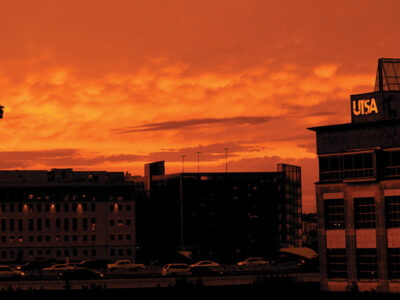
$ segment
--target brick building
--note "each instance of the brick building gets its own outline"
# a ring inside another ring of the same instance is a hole
[[[68,257],[72,262],[90,258],[112,260],[123,258],[135,258],[136,235],[135,230],[135,201],[143,195],[135,188],[134,184],[125,182],[123,173],[114,172],[78,172],[71,169],[54,169],[50,171],[0,171],[0,262],[20,262],[40,258],[58,261],[65,261]]]
[[[400,59],[379,59],[374,92],[350,96],[351,123],[341,124],[311,128],[316,133],[319,164],[319,180],[316,184],[317,208],[319,235],[321,281],[322,290],[350,290],[356,286],[360,290],[376,290],[384,292],[400,292],[400,121]]]

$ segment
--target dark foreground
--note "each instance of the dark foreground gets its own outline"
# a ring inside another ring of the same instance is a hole
[[[168,287],[124,289],[109,289],[105,286],[88,286],[84,287],[80,290],[68,288],[68,283],[67,281],[63,290],[48,290],[40,289],[36,290],[30,289],[24,290],[9,288],[0,290],[0,297],[4,299],[28,297],[39,297],[42,299],[56,299],[60,297],[71,299],[74,297],[92,297],[89,299],[94,299],[97,297],[107,297],[115,299],[200,299],[208,300],[215,299],[227,300],[232,299],[242,299],[246,300],[259,299],[280,299],[276,297],[292,297],[292,299],[334,299],[336,300],[345,298],[358,299],[399,299],[400,295],[396,294],[385,294],[370,292],[355,292],[351,293],[331,292],[322,292],[320,291],[318,282],[299,282],[291,278],[275,278],[270,276],[259,278],[250,284],[229,286],[203,286],[201,279],[195,282],[190,282],[184,279],[177,279],[174,285]]]

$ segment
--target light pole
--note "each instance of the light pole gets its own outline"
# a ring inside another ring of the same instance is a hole
[[[198,173],[200,173],[199,163],[199,159],[201,152],[195,152],[197,153],[198,163]]]
[[[225,152],[225,156],[226,164],[225,162],[226,168],[226,174],[228,171],[228,165],[227,160],[228,152],[229,148],[225,147],[227,148],[224,148]]]
[[[182,173],[184,173],[184,160],[186,156],[184,155],[180,156],[182,157]]]

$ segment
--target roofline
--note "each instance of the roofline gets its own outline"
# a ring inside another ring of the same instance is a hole
[[[396,123],[400,122],[400,118],[391,118],[392,119],[371,120],[373,121],[363,122],[344,123],[340,124],[326,125],[322,126],[312,127],[306,128],[309,130],[317,132],[332,129],[343,129],[351,127],[366,127],[364,126],[370,124],[372,125],[388,123]]]

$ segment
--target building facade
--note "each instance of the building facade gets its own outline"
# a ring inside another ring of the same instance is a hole
[[[374,290],[384,292],[400,292],[400,114],[400,59],[379,59],[375,88],[374,92],[350,96],[351,123],[309,128],[316,132],[319,167],[319,180],[316,184],[316,190],[321,280],[322,290]]]
[[[271,254],[280,247],[297,246],[301,245],[301,167],[280,164],[276,172],[184,173],[165,175],[162,161],[146,166],[146,188],[148,197],[144,208],[138,208],[138,246],[147,255],[153,258],[168,259],[166,255],[179,251],[189,251],[197,258],[210,258],[228,262],[244,257],[258,255],[265,256]]]
[[[0,171],[0,262],[22,262],[34,259],[44,259],[56,261],[79,261],[84,259],[111,260],[130,258],[134,260],[136,245],[135,222],[135,201],[142,196],[135,188],[133,184],[125,182],[123,173],[103,172],[77,172],[70,169],[54,169],[50,171]]]

